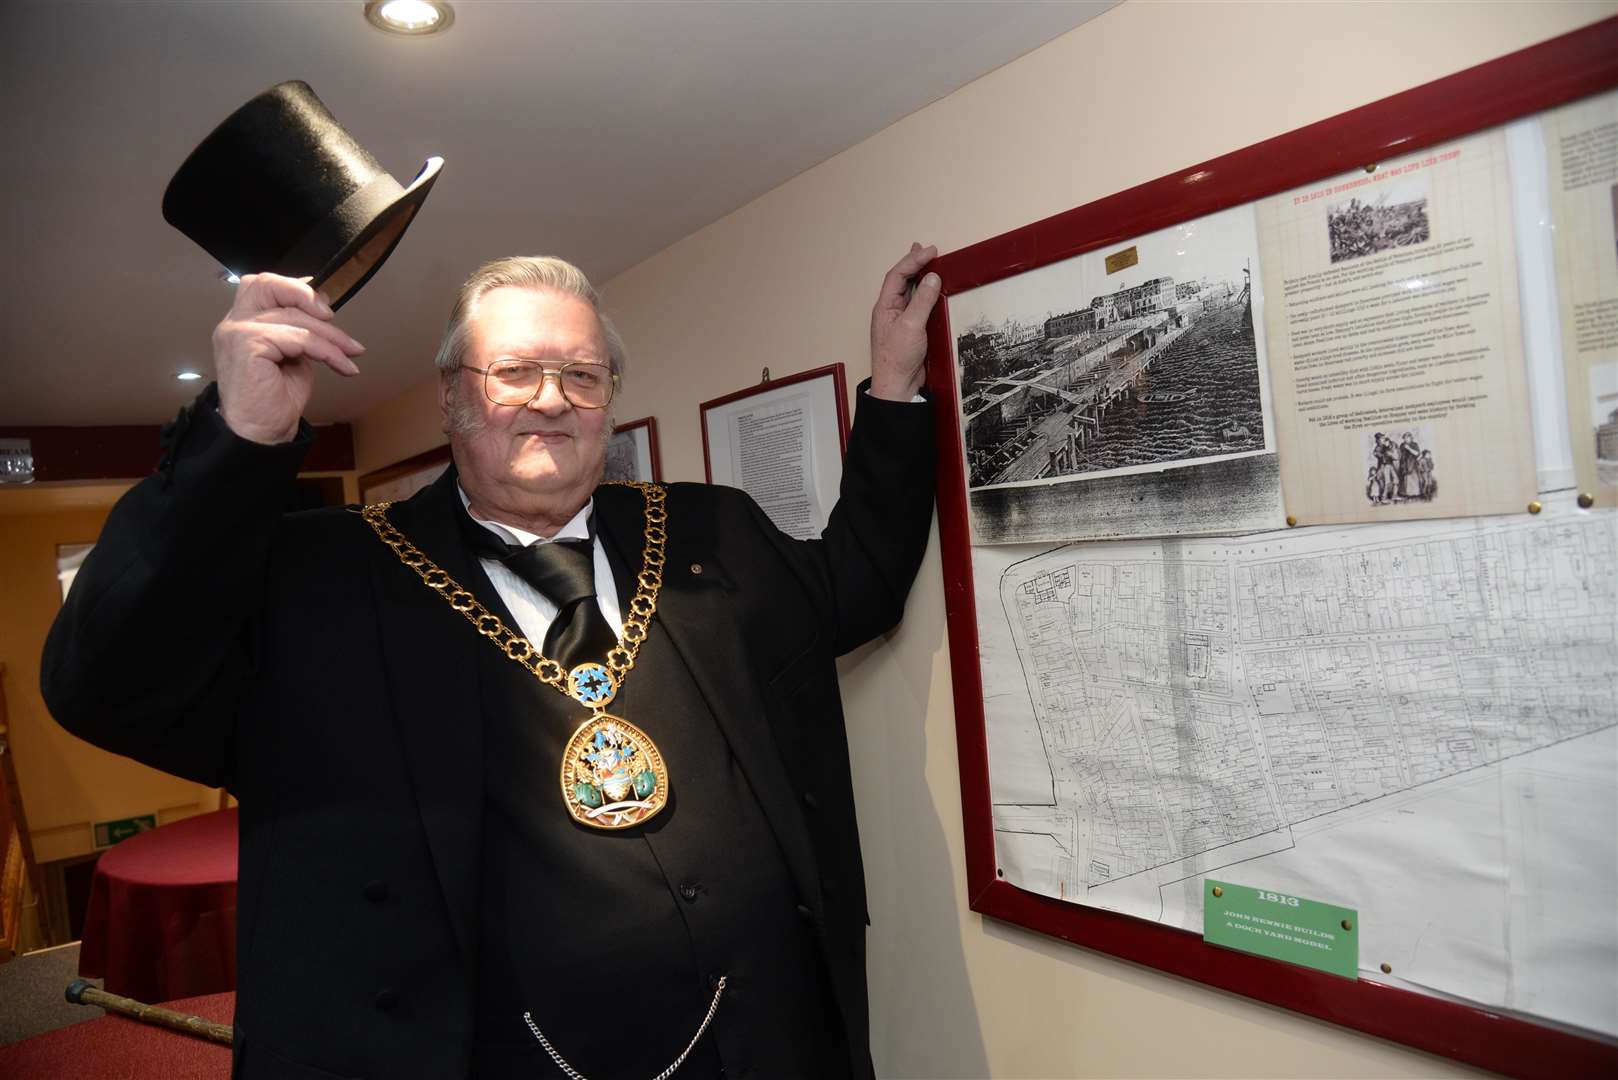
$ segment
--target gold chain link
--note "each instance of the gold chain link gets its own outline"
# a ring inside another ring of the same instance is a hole
[[[558,661],[544,656],[527,638],[515,633],[417,547],[387,519],[386,511],[393,505],[392,501],[367,505],[360,513],[378,536],[426,584],[473,624],[475,629],[542,682],[570,697],[566,684],[566,671]],[[640,489],[645,500],[643,566],[637,577],[637,591],[622,614],[623,632],[618,643],[603,660],[619,685],[633,667],[641,644],[646,640],[657,603],[665,560],[666,526],[665,491],[660,485],[644,482],[612,481],[616,485]]]

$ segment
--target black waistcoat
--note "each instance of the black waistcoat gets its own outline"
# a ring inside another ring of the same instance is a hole
[[[562,805],[559,775],[562,746],[588,713],[489,646],[480,655],[484,703],[485,801],[474,1075],[491,1077],[560,1075],[521,1018],[527,1010],[556,1049],[586,1077],[637,1080],[660,1074],[697,1032],[721,973],[728,984],[713,1022],[677,1075],[684,1077],[833,1077],[847,1072],[844,1035],[814,936],[799,910],[795,887],[779,847],[713,715],[677,653],[654,620],[652,632],[610,710],[647,731],[663,754],[671,779],[670,805],[644,827],[616,832],[589,829],[572,821]],[[613,566],[620,585],[633,577],[617,558]]]

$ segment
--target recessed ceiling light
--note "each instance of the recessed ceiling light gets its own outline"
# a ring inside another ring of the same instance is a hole
[[[183,370],[176,373],[176,378],[181,381],[196,381],[202,379],[203,376],[198,372],[189,370]]]
[[[441,32],[447,29],[453,21],[453,11],[448,3],[441,0],[366,0],[364,17],[375,27],[389,33],[416,36]]]

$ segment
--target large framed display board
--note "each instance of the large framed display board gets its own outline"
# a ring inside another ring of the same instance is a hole
[[[971,909],[1083,946],[1510,1076],[1618,1075],[1618,511],[1618,24],[1612,19],[937,258],[944,296],[929,324],[929,380],[938,419],[940,529]],[[1205,886],[1215,879],[1356,910],[1357,977],[1345,977],[1204,942]]]

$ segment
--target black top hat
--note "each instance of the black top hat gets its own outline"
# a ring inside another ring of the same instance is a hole
[[[363,286],[391,253],[437,178],[444,161],[430,157],[407,188],[400,185],[338,122],[304,81],[287,81],[271,87],[232,113],[187,158],[168,185],[163,198],[164,218],[236,274],[269,271],[292,277],[310,276],[336,309]]]

